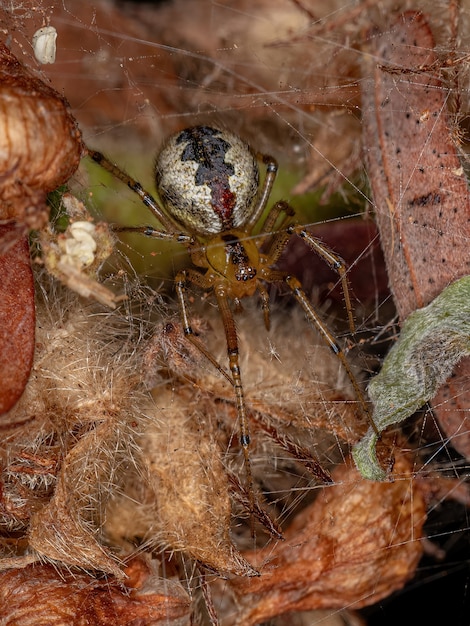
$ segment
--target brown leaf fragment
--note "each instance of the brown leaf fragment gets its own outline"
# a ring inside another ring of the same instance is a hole
[[[434,52],[435,44],[429,24],[422,13],[409,11],[401,15],[393,27],[381,36],[374,38],[370,55],[365,56],[364,69],[369,78],[363,82],[363,133],[365,154],[379,230],[393,296],[401,321],[405,320],[411,312],[428,304],[450,283],[470,272],[470,258],[468,254],[468,243],[470,236],[470,197],[466,177],[459,158],[447,107],[448,91],[438,74],[439,60]],[[470,430],[465,410],[470,404],[468,381],[470,374],[470,361],[467,357],[459,365],[452,380],[441,388],[433,402],[433,409],[447,435],[460,453],[470,457]]]
[[[28,240],[22,236],[0,256],[0,414],[8,411],[16,402],[22,393],[28,379],[32,365],[34,353],[34,338],[35,318],[33,277],[30,262]],[[0,224],[0,247],[4,237],[16,230],[12,223]],[[2,426],[8,426],[8,416],[3,416],[2,421]]]
[[[105,420],[82,437],[65,458],[53,496],[46,506],[32,516],[28,534],[29,544],[42,556],[68,565],[97,570],[111,574],[118,578],[123,576],[119,562],[111,554],[97,539],[96,531],[98,512],[109,496],[99,484],[108,480],[113,471],[113,464],[119,455],[122,435],[114,417],[104,414]],[[88,512],[94,505],[98,509],[94,516]],[[109,445],[116,454],[115,460],[110,456]]]
[[[470,271],[468,250],[470,203],[466,178],[451,135],[451,127],[446,107],[447,91],[436,73],[422,68],[433,67],[437,60],[434,50],[434,38],[423,14],[410,11],[402,15],[391,30],[374,40],[373,54],[365,56],[366,72],[372,77],[364,82],[363,113],[365,152],[378,224],[392,291],[401,320],[411,312],[428,304],[449,284]]]
[[[49,565],[31,565],[21,569],[12,569],[0,573],[0,623],[10,626],[55,626],[86,626],[90,624],[97,626],[147,626],[170,623],[174,626],[182,626],[189,624],[190,602],[188,595],[179,583],[158,578],[146,562],[136,559],[127,566],[126,573],[129,577],[126,586],[107,580],[98,581],[85,573],[71,573],[65,570],[58,570]]]
[[[3,438],[0,447],[0,530],[7,539],[13,532],[25,541],[9,549],[5,544],[2,556],[20,557],[33,553],[42,561],[49,560],[71,567],[77,567],[122,577],[121,564],[105,546],[101,532],[104,508],[108,500],[121,485],[128,465],[133,466],[135,448],[134,435],[138,428],[142,395],[137,389],[135,343],[122,346],[129,336],[129,323],[118,313],[107,313],[93,305],[85,305],[68,290],[42,272],[42,288],[37,291],[37,312],[36,353],[31,375],[22,396],[9,413],[16,423],[29,422]]]
[[[347,465],[339,466],[333,474],[335,486],[324,488],[316,501],[297,516],[285,534],[285,541],[243,555],[260,569],[261,576],[251,579],[234,579],[228,582],[236,600],[238,616],[234,624],[247,626],[258,624],[283,613],[319,609],[340,609],[347,606],[357,609],[377,602],[403,586],[412,576],[422,553],[421,539],[423,524],[426,518],[424,498],[412,477],[410,462],[403,456],[397,456],[393,482],[379,483],[362,479],[356,470]]]
[[[470,394],[468,384],[470,377],[470,360],[468,357],[461,360],[459,364],[454,368],[453,374],[446,384],[442,385],[432,402],[433,411],[439,421],[440,425],[453,447],[463,456],[470,460],[470,416],[468,411],[470,404]]]
[[[28,538],[30,546],[36,550],[41,557],[69,565],[98,570],[114,575],[117,579],[122,579],[123,575],[117,561],[113,560],[110,553],[94,539],[92,532],[81,522],[79,513],[73,503],[68,502],[63,488],[57,488],[53,502],[31,518]]]
[[[66,101],[57,92],[22,65],[4,44],[0,43],[0,170],[1,178],[0,197],[2,201],[0,218],[14,220],[27,224],[29,228],[40,228],[48,220],[48,211],[45,202],[46,194],[66,182],[78,167],[82,150],[80,133]]]

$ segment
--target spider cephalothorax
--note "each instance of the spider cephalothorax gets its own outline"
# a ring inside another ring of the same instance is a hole
[[[271,156],[256,155],[249,146],[233,133],[208,126],[195,126],[172,135],[164,145],[156,160],[155,177],[162,206],[135,181],[99,153],[89,149],[89,155],[138,194],[162,225],[162,230],[150,226],[116,227],[118,231],[134,231],[158,239],[174,240],[186,246],[194,266],[177,273],[175,284],[185,336],[197,347],[234,387],[240,427],[240,436],[251,493],[251,473],[249,455],[249,428],[238,355],[238,340],[231,303],[238,305],[242,298],[259,293],[266,326],[269,330],[269,299],[266,284],[283,282],[287,285],[311,322],[341,361],[351,381],[363,411],[369,417],[367,404],[343,351],[306,296],[298,279],[274,268],[291,236],[296,234],[337,272],[341,279],[351,329],[353,322],[344,261],[303,227],[295,223],[293,210],[285,201],[277,202],[262,219],[277,172],[277,163]],[[192,331],[185,295],[186,286],[191,283],[215,295],[225,331],[229,365],[229,372],[219,364]],[[266,165],[266,174],[260,187],[258,161]],[[261,223],[254,235],[254,227]]]

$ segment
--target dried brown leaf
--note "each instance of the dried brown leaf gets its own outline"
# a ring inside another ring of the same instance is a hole
[[[0,379],[0,414],[9,411],[21,395],[27,382],[33,361],[34,347],[35,312],[34,303],[34,287],[29,255],[29,246],[26,237],[21,237],[3,253],[0,248]],[[0,224],[0,244],[8,234],[16,231],[15,226],[11,224]],[[2,427],[13,423],[7,416],[2,416]]]
[[[401,455],[396,462],[393,482],[378,483],[365,480],[349,465],[339,466],[333,474],[336,484],[329,488],[324,488],[316,501],[297,516],[285,534],[285,542],[243,555],[260,569],[260,577],[253,579],[234,579],[228,583],[234,594],[239,612],[234,623],[246,626],[260,623],[283,613],[316,609],[340,609],[346,606],[358,608],[375,603],[403,586],[413,575],[422,552],[421,539],[423,524],[426,518],[424,497],[413,480],[409,461]]]
[[[48,221],[48,209],[46,205],[46,194],[68,180],[78,166],[82,149],[80,134],[66,102],[60,95],[24,67],[4,44],[0,42],[0,161],[0,220],[4,221],[0,231],[0,272],[2,279],[0,298],[0,414],[8,411],[17,401],[24,389],[31,368],[34,349],[34,295],[26,236],[29,228],[41,228]],[[7,417],[7,425],[12,421]]]
[[[98,425],[89,433],[83,436],[64,459],[53,497],[48,503],[31,517],[28,533],[29,545],[42,556],[67,565],[96,570],[112,574],[119,579],[123,576],[120,564],[103,545],[97,541],[95,527],[99,525],[99,513],[110,493],[103,492],[101,485],[109,481],[113,465],[117,460],[109,458],[110,451],[119,448],[119,441],[122,436],[109,414],[104,422]]]
[[[89,624],[96,626],[150,626],[170,623],[174,626],[184,626],[189,624],[190,602],[188,595],[178,583],[158,578],[152,571],[151,566],[141,560],[135,559],[126,568],[125,573],[128,577],[126,586],[107,580],[99,581],[84,573],[71,573],[65,570],[59,570],[47,565],[31,565],[22,569],[14,569],[0,572],[0,622],[6,626],[56,626],[85,626]]]
[[[50,280],[43,276],[43,286],[49,282],[49,290],[41,304],[38,291],[38,323],[36,356],[32,375],[21,398],[11,412],[12,420],[29,423],[5,437],[0,446],[1,479],[0,502],[0,526],[5,533],[15,530],[28,535],[28,544],[43,559],[50,559],[69,565],[120,575],[120,566],[105,548],[100,533],[104,508],[109,497],[120,487],[126,466],[134,464],[134,434],[139,422],[141,401],[146,396],[135,390],[138,384],[135,345],[128,343],[130,328],[124,317],[82,306],[71,293],[51,285]],[[18,557],[26,548],[19,546]]]
[[[207,420],[215,417],[213,407],[201,397],[195,397],[193,390],[175,392],[159,388],[155,398],[159,409],[154,408],[155,418],[149,421],[140,443],[142,450],[142,462],[147,471],[147,483],[150,490],[146,497],[147,506],[137,510],[130,499],[120,499],[108,514],[108,519],[117,516],[134,520],[127,528],[127,536],[132,539],[132,532],[145,535],[151,543],[157,543],[172,550],[183,552],[210,569],[224,575],[231,573],[243,576],[256,575],[255,571],[236,549],[230,536],[231,508],[228,479],[221,459],[221,451],[212,433],[213,428]],[[111,520],[108,529],[114,533],[119,532]],[[130,508],[130,514],[124,510]]]
[[[372,54],[365,57],[364,70],[371,78],[363,82],[363,134],[368,171],[372,189],[377,221],[391,286],[398,312],[402,321],[414,310],[427,305],[449,284],[470,272],[468,241],[470,237],[470,195],[465,173],[459,157],[447,106],[448,92],[439,74],[439,62],[434,50],[435,42],[426,16],[413,10],[401,15],[391,29],[373,40]],[[470,361],[467,357],[459,365],[451,382],[441,388],[433,402],[433,408],[448,436],[452,438],[454,447],[464,455],[470,455],[470,424],[464,410],[469,404],[468,378],[470,374]]]
[[[12,219],[26,224],[31,228],[39,228],[49,219],[45,203],[46,194],[68,180],[78,167],[82,149],[80,133],[65,99],[21,64],[4,44],[0,44],[0,124],[2,128],[0,151],[0,171],[2,175],[0,194],[2,201],[2,219]]]

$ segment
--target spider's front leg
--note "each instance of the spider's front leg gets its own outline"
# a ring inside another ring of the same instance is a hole
[[[293,223],[274,234],[268,252],[264,257],[263,279],[269,282],[284,282],[288,285],[296,299],[303,309],[309,321],[320,333],[342,364],[361,406],[362,411],[371,427],[377,432],[368,403],[360,386],[341,347],[313,307],[302,288],[301,284],[297,278],[284,272],[271,269],[280,258],[291,236],[295,234],[305,241],[309,247],[328,263],[332,269],[336,271],[340,277],[351,331],[355,332],[355,328],[347,279],[347,268],[343,259],[310,233],[303,226]],[[287,217],[290,215],[287,203],[278,203],[276,210],[285,212]]]
[[[244,453],[245,469],[248,483],[250,511],[253,515],[255,508],[255,504],[252,473],[249,453],[250,439],[249,428],[239,363],[238,337],[232,312],[229,305],[229,301],[223,286],[214,289],[225,332],[229,362],[229,366],[233,382],[235,392],[240,432],[240,444]]]
[[[186,300],[184,295],[187,283],[190,282],[206,290],[212,288],[212,282],[206,278],[207,277],[196,270],[188,269],[179,271],[175,278],[175,287],[178,299],[179,306],[184,335],[208,360],[226,379],[232,385],[234,385],[234,381],[226,371],[221,366],[208,349],[204,345],[194,334],[189,318]]]
[[[196,270],[186,268],[178,273],[176,279],[176,290],[178,298],[184,333],[186,337],[214,366],[234,387],[240,432],[240,444],[243,451],[248,486],[250,513],[254,512],[256,508],[253,486],[253,480],[249,453],[250,439],[247,413],[239,363],[238,337],[234,320],[227,296],[223,287],[219,285],[214,285],[214,280],[210,274],[203,274]],[[214,288],[218,306],[222,319],[226,337],[227,350],[229,361],[230,377],[205,346],[194,336],[189,319],[184,293],[188,281],[204,289]]]
[[[347,313],[349,326],[352,333],[355,333],[355,326],[347,277],[347,266],[344,260],[319,239],[315,237],[303,226],[294,222],[288,223],[291,218],[296,214],[294,210],[286,201],[280,201],[273,206],[262,227],[261,233],[269,233],[281,213],[285,214],[284,220],[277,231],[273,233],[269,246],[269,250],[266,255],[266,265],[270,267],[274,266],[282,255],[291,236],[295,234],[305,242],[307,246],[325,261],[329,265],[331,269],[337,273],[341,281],[344,300]]]
[[[134,179],[114,164],[101,153],[97,151],[87,148],[88,156],[116,178],[125,184],[135,193],[139,196],[145,206],[149,208],[157,219],[162,224],[164,231],[150,226],[138,226],[132,227],[111,225],[115,232],[137,232],[149,237],[164,240],[175,241],[187,245],[194,245],[195,241],[193,236],[182,232],[178,232],[177,226],[167,215],[162,209],[156,200],[148,192],[144,190],[140,183]]]

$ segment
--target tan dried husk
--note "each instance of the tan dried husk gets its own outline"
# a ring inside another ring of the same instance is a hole
[[[169,547],[175,551],[180,551],[219,574],[253,575],[255,571],[241,556],[235,547],[230,536],[231,516],[231,504],[228,479],[222,461],[221,450],[213,435],[213,429],[203,413],[209,403],[191,397],[191,393],[177,392],[164,388],[158,390],[155,406],[140,440],[144,477],[137,475],[127,484],[125,496],[118,498],[108,512],[106,527],[108,535],[119,541],[125,538],[131,541],[139,536],[154,546]]]

